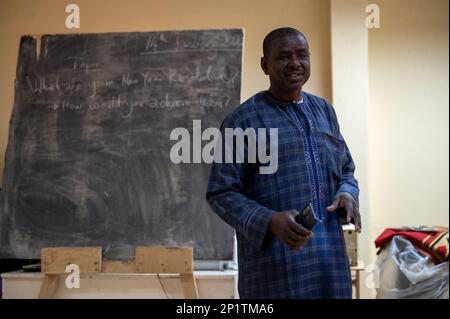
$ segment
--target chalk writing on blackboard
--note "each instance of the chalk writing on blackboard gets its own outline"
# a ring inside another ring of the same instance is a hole
[[[199,259],[232,260],[233,244],[233,230],[211,212],[204,198],[209,172],[208,164],[173,164],[170,159],[170,132],[177,127],[191,128],[194,120],[201,120],[205,127],[219,127],[224,117],[240,104],[242,45],[242,30],[207,30],[93,34],[43,35],[39,56],[36,56],[36,40],[30,36],[22,37],[17,68],[15,100],[6,155],[0,216],[0,258],[38,258],[41,247],[64,246],[102,246],[106,258],[131,258],[136,245],[194,246],[194,258]]]

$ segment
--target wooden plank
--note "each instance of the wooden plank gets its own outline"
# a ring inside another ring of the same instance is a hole
[[[198,295],[198,291],[193,273],[189,274],[180,274],[180,279],[182,284],[183,290],[184,295],[186,299],[198,299],[199,297]]]
[[[168,273],[193,274],[193,247],[149,247],[137,246],[135,254],[136,272],[143,273]]]
[[[41,251],[41,271],[45,274],[65,274],[67,265],[72,264],[78,265],[81,273],[93,273],[101,271],[101,247],[59,247],[57,248],[43,248]]]
[[[136,272],[135,261],[125,262],[114,260],[109,260],[107,261],[103,261],[101,267],[101,272],[104,273],[134,273]]]
[[[48,299],[53,298],[57,288],[59,282],[60,276],[61,275],[55,274],[45,274],[44,277],[39,294],[39,298],[42,299]]]

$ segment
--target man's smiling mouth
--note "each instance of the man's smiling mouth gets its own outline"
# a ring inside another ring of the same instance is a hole
[[[303,77],[303,73],[299,72],[292,72],[294,73],[290,73],[286,74],[287,78],[292,79],[299,79],[302,75]]]

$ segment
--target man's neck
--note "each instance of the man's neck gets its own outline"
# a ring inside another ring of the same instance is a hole
[[[296,91],[290,92],[281,92],[271,87],[270,87],[268,91],[268,92],[278,100],[284,102],[292,102],[290,101],[300,102],[302,98],[301,95],[301,89]]]

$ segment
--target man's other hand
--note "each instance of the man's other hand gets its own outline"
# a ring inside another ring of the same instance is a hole
[[[300,213],[296,210],[289,210],[275,213],[272,217],[269,226],[269,230],[282,240],[285,243],[290,247],[297,250],[304,246],[305,244],[314,234],[310,231],[295,221],[295,216]]]
[[[353,218],[355,229],[358,233],[361,233],[362,226],[361,223],[361,217],[359,211],[358,203],[356,202],[351,194],[344,192],[340,192],[336,194],[336,195],[331,205],[327,207],[327,212],[332,212],[336,211],[339,207],[344,208],[346,212],[346,219],[349,224]]]

